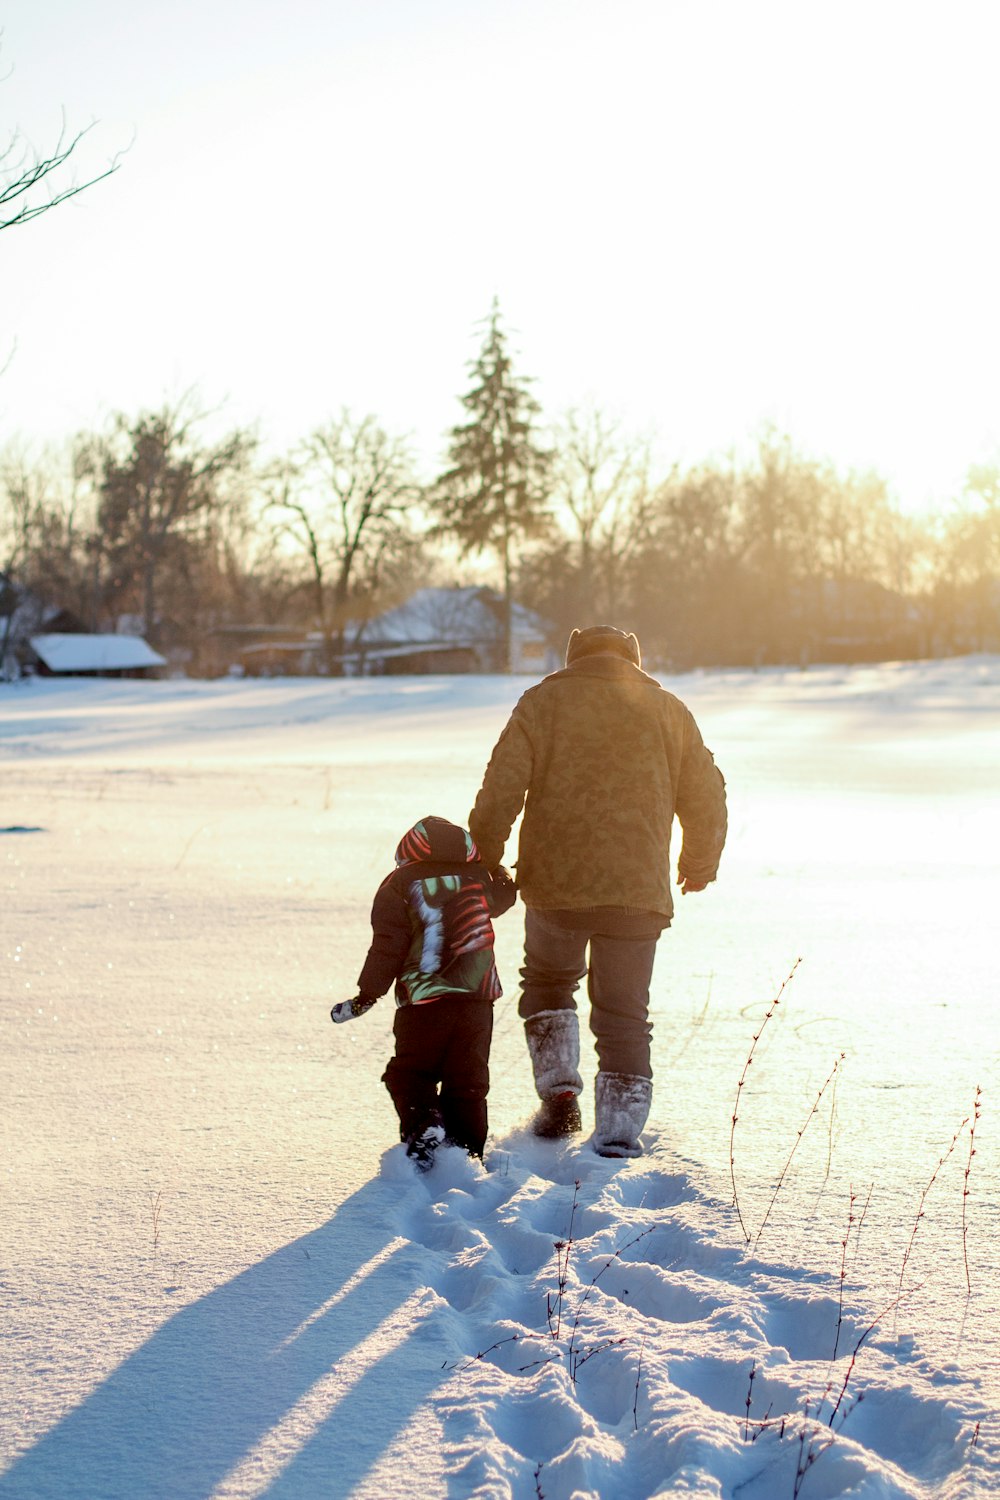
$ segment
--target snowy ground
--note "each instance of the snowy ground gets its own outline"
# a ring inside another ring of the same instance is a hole
[[[424,1181],[402,1160],[380,1074],[390,1047],[390,1003],[345,1028],[328,1024],[328,1004],[350,994],[366,947],[369,902],[403,828],[430,811],[464,822],[491,746],[524,682],[498,679],[257,683],[29,683],[0,687],[0,1142],[0,1498],[11,1500],[187,1500],[191,1497],[615,1497],[973,1496],[999,1493],[1000,1166],[994,1122],[1000,1055],[995,913],[1000,867],[1000,659],[880,667],[694,675],[668,682],[693,708],[729,782],[732,831],[719,884],[683,901],[658,957],[654,999],[656,1092],[644,1158],[620,1165],[523,1135],[533,1098],[515,1005],[521,908],[498,924],[498,961],[507,992],[498,1012],[486,1171],[451,1152]],[[730,1173],[731,1114],[754,1032],[760,1035],[741,1098]],[[963,1213],[975,1087],[984,1090]],[[763,1031],[760,1023],[797,958],[802,960]]]

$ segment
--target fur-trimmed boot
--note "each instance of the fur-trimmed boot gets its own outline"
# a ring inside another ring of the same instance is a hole
[[[648,1117],[652,1096],[652,1080],[645,1076],[601,1071],[597,1074],[595,1088],[595,1127],[592,1147],[601,1156],[617,1158],[636,1157],[642,1154],[639,1137]]]
[[[577,1100],[583,1086],[579,1069],[580,1049],[578,1016],[574,1010],[560,1009],[540,1012],[525,1021],[525,1033],[536,1086],[542,1106],[531,1122],[532,1133],[543,1138],[559,1138],[581,1130],[582,1122]]]

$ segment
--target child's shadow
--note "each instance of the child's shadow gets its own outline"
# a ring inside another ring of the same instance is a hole
[[[395,1233],[399,1200],[413,1185],[375,1179],[345,1201],[327,1224],[282,1248],[173,1316],[0,1477],[2,1500],[54,1500],[70,1492],[94,1500],[182,1500],[211,1494],[230,1474],[234,1493],[313,1493],[346,1494],[373,1467],[446,1374],[442,1367],[452,1350],[441,1318],[431,1319],[440,1302],[425,1291],[420,1251]]]

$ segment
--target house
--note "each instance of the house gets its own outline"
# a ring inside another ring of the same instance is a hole
[[[166,665],[166,659],[153,649],[141,637],[113,634],[69,633],[51,632],[30,636],[25,664],[42,675],[134,676],[146,676]]]
[[[471,586],[420,589],[405,603],[365,622],[357,632],[348,632],[355,644],[344,660],[345,671],[363,675],[505,671],[504,597],[491,588]],[[511,603],[511,671],[518,674],[542,675],[559,667],[561,661],[551,642],[552,629],[544,619],[518,603]]]
[[[816,578],[800,586],[798,600],[805,632],[803,659],[827,663],[847,663],[915,658],[921,655],[919,620],[916,605],[902,594],[870,580],[849,578]]]
[[[316,675],[321,671],[322,640],[298,627],[260,623],[217,626],[206,631],[199,640],[194,659],[194,669],[199,675],[210,678],[241,673],[250,676]]]

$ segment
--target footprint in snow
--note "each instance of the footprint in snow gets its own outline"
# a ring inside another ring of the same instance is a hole
[[[615,1298],[645,1316],[673,1324],[687,1324],[707,1320],[712,1314],[725,1305],[719,1297],[706,1294],[656,1265],[637,1262],[625,1264],[617,1257],[601,1277],[598,1285],[604,1294]]]

